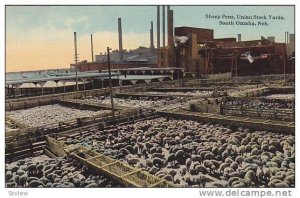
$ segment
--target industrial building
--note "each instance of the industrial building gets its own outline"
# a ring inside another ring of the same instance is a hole
[[[225,38],[214,38],[214,30],[210,29],[194,27],[173,27],[174,12],[167,5],[167,10],[163,5],[163,35],[163,45],[160,47],[160,21],[161,17],[160,10],[160,5],[157,8],[157,45],[155,49],[153,42],[153,22],[151,22],[150,37],[150,43],[149,48],[143,47],[129,51],[123,49],[121,18],[118,17],[119,49],[111,52],[111,67],[114,69],[146,67],[157,68],[165,68],[170,67],[183,68],[185,73],[204,78],[211,74],[230,73],[232,77],[240,76],[276,74],[294,73],[295,69],[294,62],[295,43],[294,34],[290,34],[286,32],[286,43],[277,43],[274,37],[270,36],[267,38],[262,37],[258,40],[242,41],[242,34],[238,34],[236,39],[235,37]],[[77,64],[78,71],[102,70],[107,68],[107,53],[94,56],[96,61],[91,63],[84,61]],[[165,43],[165,11],[167,11],[167,46]]]
[[[214,39],[212,30],[197,28],[183,27],[174,28],[178,36],[185,36],[188,38],[186,43],[178,43],[178,47],[174,50],[176,54],[175,59],[177,65],[184,68],[186,72],[196,73],[199,75],[205,76],[210,74],[214,74],[230,72],[234,76],[242,76],[268,74],[275,74],[294,73],[294,69],[293,66],[287,57],[287,46],[282,43],[274,43],[262,37],[260,40],[244,41],[237,42],[234,38],[230,38]]]

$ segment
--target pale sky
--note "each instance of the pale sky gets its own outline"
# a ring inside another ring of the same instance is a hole
[[[77,32],[79,60],[86,60],[91,61],[90,42],[90,34],[93,34],[94,44],[94,55],[105,51],[107,46],[118,49],[117,18],[122,17],[123,41],[123,49],[132,49],[142,46],[149,47],[149,36],[150,22],[153,21],[154,25],[154,43],[156,46],[156,6],[6,6],[6,71],[19,71],[58,68],[68,68],[70,64],[74,62],[74,54],[73,31]],[[294,33],[294,6],[170,6],[174,11],[174,27],[179,26],[188,26],[214,29],[214,34],[215,38],[229,37],[236,37],[237,33],[242,33],[242,40],[258,39],[262,36],[275,36],[277,42],[284,42],[284,35],[285,31]],[[270,26],[219,26],[219,19],[206,19],[205,14],[216,15],[262,15],[284,16],[285,20],[262,20],[268,22]]]

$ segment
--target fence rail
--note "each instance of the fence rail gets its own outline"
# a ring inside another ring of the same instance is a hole
[[[204,113],[184,111],[182,109],[181,111],[177,110],[178,111],[159,111],[158,113],[163,116],[172,117],[179,119],[185,119],[199,121],[217,123],[225,125],[231,125],[237,127],[241,127],[239,126],[250,128],[256,130],[265,130],[273,132],[281,133],[286,134],[294,134],[295,132],[295,123],[293,122],[282,121],[268,120],[260,118],[241,117],[235,116],[231,116],[209,113]]]
[[[236,106],[220,105],[220,114],[225,115],[245,116],[252,117],[256,117],[270,119],[275,120],[294,121],[295,119],[295,111],[294,109],[290,109],[268,108],[263,108],[259,107],[253,108],[240,106]]]

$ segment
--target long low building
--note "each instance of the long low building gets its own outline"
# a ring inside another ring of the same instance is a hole
[[[76,78],[76,72],[68,69],[69,70],[44,70],[36,71],[20,72],[16,72],[6,73],[6,85],[12,85],[15,87],[21,86],[24,83],[31,83],[38,84],[43,87],[44,84],[49,81],[60,82],[67,82],[69,81],[74,82],[78,77],[78,81],[86,81],[87,79],[96,78],[106,78],[110,75],[108,73],[90,72],[77,72],[77,76]],[[111,76],[117,76],[120,74],[118,73],[112,72]]]
[[[73,91],[77,91],[76,75],[75,71],[71,69],[61,69],[57,70],[43,70],[37,71],[15,72],[6,73],[6,98],[17,97],[22,97],[49,94],[53,94]],[[137,70],[131,69],[128,73],[123,70],[114,70],[111,72],[112,78],[112,86],[117,86],[141,84],[148,84],[152,82],[160,82],[174,79],[175,69],[166,69],[156,72],[157,68],[152,69],[150,68],[143,68],[145,69],[138,68]],[[101,71],[103,72],[96,71],[82,72],[78,71],[77,75],[78,83],[78,91],[83,90],[104,88],[109,86],[109,75],[108,71]]]

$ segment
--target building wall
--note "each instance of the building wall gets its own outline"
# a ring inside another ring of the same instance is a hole
[[[214,69],[213,72],[214,74],[230,72],[231,70],[232,60],[229,55],[235,51],[240,55],[237,61],[238,67],[238,75],[241,76],[253,75],[270,74],[280,74],[284,73],[284,59],[283,61],[285,44],[280,43],[276,43],[272,45],[266,45],[247,47],[242,47],[236,48],[232,47],[223,48],[216,50],[215,55]],[[269,58],[261,59],[256,59],[252,64],[246,59],[241,59],[240,56],[246,52],[250,52],[253,57],[258,57],[265,54],[270,54]],[[293,66],[286,60],[285,64],[287,73],[293,73]],[[203,57],[204,61],[204,64],[200,64],[201,68],[201,71],[205,71],[205,57]],[[199,53],[205,53],[205,48]],[[229,57],[223,59],[222,56]]]
[[[95,62],[99,63],[103,63],[107,62],[107,58],[108,59],[106,54],[102,55],[95,55]],[[119,54],[120,53],[118,53],[114,52],[116,53],[111,53],[110,56],[110,61],[113,62],[118,62],[120,61]],[[126,54],[125,57],[126,58],[127,58]]]
[[[176,53],[176,61],[177,67],[181,67],[184,68],[186,72],[188,72],[200,74],[200,66],[201,62],[200,57],[198,54],[198,45],[197,40],[198,42],[197,35],[195,34],[189,34],[188,36],[188,40],[186,44],[186,46],[180,47],[178,49]]]
[[[149,48],[143,47],[139,47],[139,48],[131,50],[123,50],[123,58],[126,59],[135,56],[140,56],[144,58],[148,58],[151,57],[156,58],[156,49]],[[111,62],[115,62],[117,63],[121,61],[119,55],[119,51],[114,51],[110,53],[110,60]],[[105,53],[106,54],[95,55],[95,62],[101,62],[99,63],[107,62],[107,54]]]
[[[157,67],[160,68],[166,67],[170,67],[169,64],[169,48],[165,47],[161,47],[163,48],[159,48],[157,51]]]
[[[275,37],[273,36],[269,36],[267,39],[272,42],[274,43],[275,41]]]
[[[196,34],[192,33],[193,34],[189,34],[188,47],[186,65],[185,63],[186,67],[185,69],[187,72],[198,73],[199,75],[199,61],[198,48],[197,41],[198,39]]]

